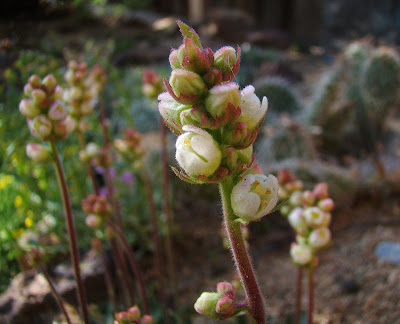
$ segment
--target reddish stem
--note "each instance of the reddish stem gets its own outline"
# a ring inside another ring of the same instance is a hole
[[[228,176],[220,183],[221,198],[223,203],[224,218],[225,226],[236,265],[240,277],[243,285],[251,314],[257,324],[266,324],[266,317],[263,297],[260,290],[247,252],[244,240],[242,235],[240,222],[237,222],[230,201],[230,197],[233,185],[233,181],[232,177]]]
[[[68,324],[72,324],[71,320],[69,316],[63,301],[61,297],[55,287],[49,275],[44,266],[40,266],[39,268],[45,277],[49,285],[53,295],[55,298],[57,303],[65,317]]]
[[[99,188],[97,182],[95,178],[95,175],[90,162],[89,160],[87,163],[86,161],[87,170],[92,183],[93,189],[96,195],[99,195]],[[79,143],[82,150],[85,150],[86,146],[86,145],[83,133],[79,130],[77,131]]]
[[[302,288],[302,284],[303,270],[301,267],[297,267],[297,273],[296,292],[296,300],[295,319],[295,324],[300,324],[301,314],[301,304]]]
[[[79,302],[82,313],[83,319],[85,324],[89,324],[89,318],[87,306],[85,293],[81,276],[81,272],[80,267],[78,250],[76,233],[72,213],[68,190],[61,162],[58,153],[57,148],[54,142],[50,142],[55,164],[57,176],[61,192],[65,215],[67,228],[69,237],[69,244],[74,271],[76,283],[77,283],[77,290]]]
[[[313,269],[311,266],[308,270],[308,308],[307,323],[309,324],[313,324],[313,319],[314,301],[314,292],[313,273]]]
[[[126,238],[120,228],[111,222],[108,222],[108,224],[114,231],[118,236],[124,248],[130,264],[132,269],[134,272],[138,281],[141,297],[145,314],[150,314],[144,280],[138,264],[135,257],[133,252]]]

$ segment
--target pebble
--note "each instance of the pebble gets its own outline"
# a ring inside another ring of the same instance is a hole
[[[375,248],[375,253],[379,259],[381,261],[400,265],[400,242],[388,241],[383,241],[378,244]]]

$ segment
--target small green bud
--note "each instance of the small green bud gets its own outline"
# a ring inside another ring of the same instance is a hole
[[[200,314],[204,315],[212,319],[219,319],[219,315],[216,312],[216,306],[218,301],[220,297],[220,294],[216,292],[203,292],[194,305],[195,310]]]

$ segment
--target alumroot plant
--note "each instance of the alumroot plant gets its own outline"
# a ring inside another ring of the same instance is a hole
[[[308,323],[312,324],[313,300],[313,270],[318,264],[317,252],[327,247],[331,242],[331,233],[329,227],[331,220],[331,212],[334,208],[334,201],[329,197],[328,186],[325,182],[316,184],[313,190],[304,190],[302,181],[296,179],[294,175],[288,170],[281,170],[279,177],[279,181],[281,186],[280,195],[283,198],[288,198],[288,203],[281,209],[281,213],[287,217],[288,221],[296,233],[296,242],[292,243],[290,250],[290,254],[293,262],[298,267],[298,286],[296,308],[296,324],[300,322],[300,306],[302,273],[302,269],[308,270],[309,286],[309,296]]]
[[[224,222],[234,258],[246,296],[245,301],[241,303],[240,313],[247,312],[255,323],[265,323],[266,317],[264,302],[245,245],[240,228],[241,224],[259,220],[273,209],[277,203],[279,186],[276,178],[271,175],[267,176],[254,164],[253,144],[263,121],[269,102],[265,96],[261,102],[254,92],[254,87],[250,85],[241,90],[234,79],[239,70],[240,60],[240,48],[236,49],[227,45],[214,53],[208,48],[203,48],[199,37],[194,30],[178,20],[184,43],[177,49],[172,49],[169,59],[172,70],[169,82],[164,78],[164,84],[167,91],[159,95],[159,111],[165,122],[178,137],[176,143],[176,158],[179,168],[173,168],[176,175],[183,180],[193,184],[218,183],[223,204]],[[224,319],[238,314],[234,309],[234,300],[217,293],[203,293],[195,304],[196,310],[209,317]]]

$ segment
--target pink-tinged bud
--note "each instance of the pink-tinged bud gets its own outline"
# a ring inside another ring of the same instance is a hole
[[[181,64],[183,59],[185,55],[185,47],[186,46],[182,45],[177,49],[173,49],[170,54],[169,57],[169,59],[170,65],[173,70],[176,69],[182,69],[182,65]]]
[[[68,116],[66,118],[61,121],[54,124],[54,132],[56,136],[57,134],[58,139],[62,139],[66,137],[68,135],[75,130],[76,124],[76,122],[72,117]]]
[[[53,97],[54,100],[61,100],[63,98],[63,94],[64,92],[62,88],[58,85],[57,85],[54,90]]]
[[[49,119],[44,115],[39,115],[34,118],[33,119],[28,121],[28,125],[32,134],[33,135],[38,138],[42,140],[45,140],[51,133],[52,129],[52,125]]]
[[[331,234],[330,230],[326,227],[322,227],[314,230],[311,232],[308,240],[309,244],[315,249],[317,250],[326,247],[331,241]]]
[[[57,100],[57,101],[54,102],[50,108],[49,113],[48,111],[48,116],[51,120],[55,121],[59,121],[65,119],[68,115],[68,111],[67,109],[62,102]]]
[[[54,76],[50,74],[43,78],[42,83],[45,86],[48,93],[52,93],[56,86],[57,86],[57,82]]]
[[[294,191],[290,196],[289,201],[290,205],[295,206],[302,206],[303,200],[303,193],[300,191]]]
[[[299,207],[298,207],[294,209],[293,209],[288,216],[288,220],[291,226],[297,231],[305,227],[306,225],[303,215],[303,209]]]
[[[226,144],[234,146],[242,146],[245,141],[247,137],[248,132],[247,129],[247,125],[243,122],[237,122],[232,125],[227,125],[229,126],[224,127],[222,134],[223,143]]]
[[[88,227],[90,227],[95,228],[100,226],[102,222],[100,217],[98,215],[92,214],[90,214],[86,217],[85,222]]]
[[[41,83],[41,79],[36,75],[31,75],[33,76],[29,77],[28,82],[34,90],[35,89],[37,88],[40,87]]]
[[[194,305],[195,310],[200,314],[204,315],[212,319],[219,319],[219,315],[216,312],[216,306],[218,301],[220,297],[220,294],[215,292],[203,292]]]
[[[203,113],[198,105],[194,105],[192,108],[188,109],[182,110],[179,116],[180,122],[183,125],[190,125],[199,126],[201,125]]]
[[[246,123],[248,129],[251,130],[255,129],[257,125],[261,122],[265,115],[268,108],[268,100],[264,95],[262,103],[255,93],[255,89],[252,85],[248,85],[242,90],[240,94],[240,104],[239,106],[241,110],[241,114],[238,119],[238,120]]]
[[[221,117],[226,113],[227,108],[229,104],[235,107],[239,107],[240,98],[239,85],[234,82],[230,82],[230,83],[218,85],[210,89],[209,94],[205,101],[205,106],[207,111],[215,118],[216,116]]]
[[[128,313],[126,312],[121,312],[119,313],[115,313],[115,315],[116,323],[121,324],[132,324],[132,322]]]
[[[39,89],[34,89],[33,91],[32,89],[31,95],[33,100],[33,104],[41,108],[45,106],[46,104],[47,98],[46,94],[43,90]]]
[[[139,307],[136,305],[128,309],[128,314],[130,315],[130,319],[133,321],[134,320],[139,320],[141,317],[141,313]]]
[[[325,212],[321,210],[317,207],[310,207],[305,209],[303,214],[305,221],[307,225],[313,228],[328,227],[330,223],[331,219],[331,217],[330,213]]]
[[[19,105],[19,110],[21,113],[23,115],[28,118],[33,118],[40,114],[40,109],[33,105],[32,101],[28,99],[22,99]]]
[[[196,73],[189,71],[178,69],[172,71],[169,81],[173,91],[173,93],[169,93],[179,102],[185,104],[192,104],[199,100],[199,98],[207,91],[207,87],[200,76]]]
[[[154,324],[154,321],[151,315],[144,315],[141,320],[141,324]]]
[[[230,46],[225,46],[221,48],[214,54],[214,62],[213,66],[214,66],[221,70],[224,76],[225,75],[231,73],[232,70],[236,63],[237,59],[236,52],[234,48]]]
[[[225,166],[230,170],[234,170],[237,166],[238,154],[236,150],[233,147],[229,146],[224,150],[223,165]]]
[[[190,176],[195,177],[199,175],[210,176],[217,170],[221,163],[222,154],[218,144],[209,133],[204,130],[191,125],[186,125],[181,128],[186,132],[179,136],[176,142],[176,159],[182,169]]]
[[[318,207],[323,211],[326,212],[330,212],[334,209],[335,205],[334,201],[330,198],[326,198],[322,200],[321,199],[318,203]]]
[[[288,169],[282,169],[279,171],[278,180],[281,186],[282,185],[295,181],[296,178],[292,171]]]
[[[234,300],[236,297],[236,288],[230,283],[226,281],[222,282],[219,282],[217,285],[217,292],[221,295],[225,294],[226,293],[230,294]]]
[[[231,202],[234,213],[245,221],[256,221],[258,220],[270,212],[275,206],[278,200],[279,185],[277,179],[272,175],[265,176],[264,174],[247,174],[233,187],[231,195]]]
[[[50,160],[50,150],[46,147],[40,144],[34,143],[28,143],[26,147],[26,153],[28,157],[34,161],[39,162],[44,162]]]
[[[296,180],[293,182],[294,190],[302,190],[304,185],[303,183],[304,182],[300,180]]]
[[[303,201],[306,205],[311,206],[314,204],[316,199],[314,193],[312,191],[308,190],[307,190],[303,192]]]
[[[302,244],[292,243],[290,250],[290,254],[294,263],[300,266],[305,266],[311,262],[313,258],[313,256],[312,251],[310,247],[304,244]]]
[[[223,76],[221,70],[215,67],[212,67],[203,77],[204,80],[208,87],[211,88],[215,86],[220,84],[222,82]]]
[[[253,158],[253,145],[251,145],[246,148],[241,150],[236,150],[238,155],[238,160],[246,164],[250,164]],[[261,172],[259,173],[262,173],[262,169]]]
[[[191,105],[184,105],[179,103],[167,92],[162,92],[158,97],[159,102],[158,107],[159,111],[165,122],[174,132],[178,134],[181,133],[181,129],[182,124],[181,119],[181,112],[191,108]]]
[[[24,87],[24,93],[26,96],[30,96],[33,89],[31,85],[28,82]]]
[[[313,191],[315,195],[318,199],[324,199],[329,197],[328,186],[328,184],[326,183],[320,183],[316,184]]]
[[[185,37],[184,41],[185,49],[185,55],[181,62],[182,68],[199,74],[203,74],[207,72],[210,68],[214,60],[213,54],[210,49],[202,50],[198,47],[195,44],[191,39]]]
[[[218,301],[216,305],[216,312],[221,315],[220,317],[221,319],[225,319],[231,317],[234,313],[236,308],[235,303],[235,301],[231,298],[225,295],[223,295]]]

